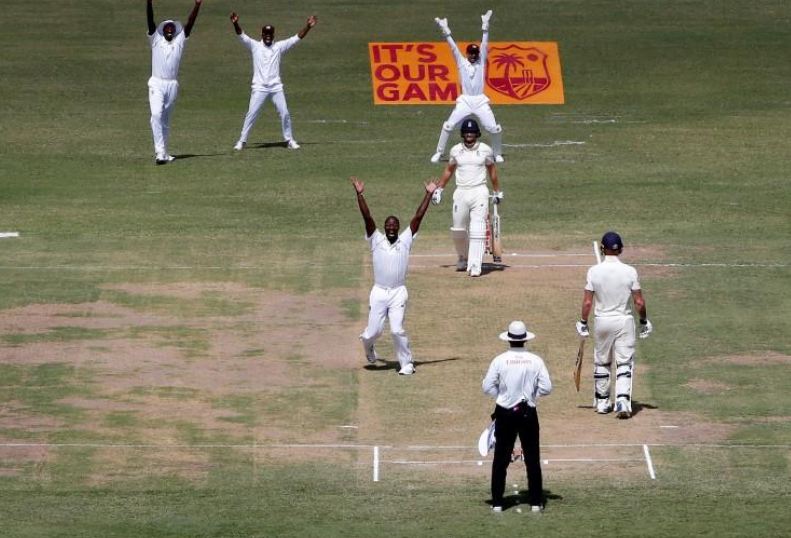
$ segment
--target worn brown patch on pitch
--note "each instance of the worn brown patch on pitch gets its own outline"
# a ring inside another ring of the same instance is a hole
[[[712,357],[700,359],[706,361],[738,365],[755,366],[780,365],[787,365],[791,364],[791,356],[773,352],[765,352],[752,355],[737,355],[721,357]]]
[[[688,387],[697,392],[704,394],[715,394],[730,390],[732,387],[724,383],[703,379],[694,379],[685,384],[684,386]]]

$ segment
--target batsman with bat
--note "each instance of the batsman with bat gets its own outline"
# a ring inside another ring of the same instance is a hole
[[[432,203],[437,204],[441,203],[442,193],[450,178],[455,175],[456,188],[453,195],[453,205],[451,235],[458,255],[456,271],[467,271],[470,276],[477,277],[481,275],[482,262],[486,246],[487,230],[486,220],[488,211],[489,190],[487,184],[487,176],[493,187],[492,203],[496,205],[502,201],[503,193],[500,189],[499,179],[492,149],[487,145],[479,141],[481,132],[477,122],[473,119],[465,119],[460,129],[462,141],[451,149],[448,164],[442,174],[432,197]],[[499,222],[498,224],[498,243],[499,241]]]
[[[604,234],[601,241],[601,249],[604,256],[602,263],[593,266],[588,270],[581,311],[581,318],[576,324],[576,330],[583,339],[589,337],[588,319],[595,300],[594,359],[595,409],[598,414],[607,414],[612,410],[610,397],[611,387],[611,369],[614,358],[616,367],[615,398],[615,416],[624,420],[632,415],[632,389],[636,330],[630,301],[634,306],[640,318],[640,338],[647,338],[654,328],[647,318],[646,305],[635,268],[621,262],[619,257],[623,249],[623,243],[618,233],[610,231]],[[584,339],[580,346],[580,355],[583,348]]]
[[[509,342],[509,350],[493,359],[482,383],[483,392],[496,398],[496,406],[494,414],[494,435],[495,441],[491,480],[492,510],[500,513],[503,509],[505,485],[508,465],[515,459],[513,451],[517,435],[520,440],[527,473],[529,503],[533,512],[543,511],[543,481],[540,461],[539,422],[536,408],[539,397],[549,395],[552,389],[552,384],[546,365],[538,355],[529,352],[525,347],[526,342],[535,338],[522,321],[511,321],[507,330],[499,335],[500,340]]]

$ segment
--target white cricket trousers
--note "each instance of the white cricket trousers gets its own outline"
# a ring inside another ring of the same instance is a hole
[[[360,337],[366,350],[372,349],[375,342],[383,332],[385,319],[389,319],[390,330],[392,335],[395,353],[401,368],[412,362],[412,353],[409,345],[409,341],[403,326],[408,296],[407,288],[403,286],[392,288],[387,288],[374,285],[371,290],[369,297],[369,310],[368,325]]]
[[[616,381],[615,385],[616,401],[625,399],[631,409],[632,377],[636,331],[633,316],[608,316],[606,317],[595,317],[594,332],[595,341],[594,354],[594,379],[596,399],[609,401],[611,383],[610,379],[613,358],[616,366]]]
[[[466,118],[471,115],[477,117],[483,130],[489,132],[492,137],[492,148],[495,155],[500,155],[501,151],[501,128],[497,123],[494,115],[489,103],[489,99],[485,95],[473,96],[462,95],[457,98],[455,107],[444,124],[440,134],[436,151],[440,153],[444,153],[450,133]]]
[[[149,100],[151,115],[150,121],[152,132],[155,152],[158,157],[167,155],[171,116],[178,95],[179,85],[177,80],[173,79],[168,80],[155,77],[151,77],[148,82],[149,94]]]
[[[458,187],[454,190],[453,199],[452,222],[451,232],[468,230],[468,253],[457,252],[461,256],[466,254],[468,264],[466,270],[480,274],[485,247],[486,227],[486,218],[488,210],[488,201],[489,191],[487,185],[483,184],[472,188]],[[457,250],[462,246],[463,242],[458,242]]]
[[[274,105],[280,117],[282,134],[284,140],[288,141],[293,139],[290,115],[283,90],[273,91],[252,89],[248,110],[244,120],[239,142],[246,143],[250,133],[258,118],[262,108],[268,98],[271,97]]]

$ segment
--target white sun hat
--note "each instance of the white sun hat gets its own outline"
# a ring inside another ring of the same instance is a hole
[[[500,340],[511,342],[525,342],[534,339],[536,335],[528,331],[524,323],[518,319],[510,323],[507,331],[501,333],[499,336]]]

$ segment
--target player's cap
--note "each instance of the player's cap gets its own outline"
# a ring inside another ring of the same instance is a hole
[[[499,336],[500,340],[511,342],[525,342],[533,339],[537,336],[527,330],[524,322],[517,320],[510,322],[507,331],[501,333]]]
[[[461,134],[470,133],[474,133],[480,135],[481,132],[477,122],[473,119],[467,119],[463,120],[461,127]]]
[[[271,25],[266,25],[262,27],[262,34],[265,35],[274,35],[275,33],[275,27]]]
[[[469,55],[479,56],[480,54],[480,47],[476,44],[469,44],[466,48],[466,53]]]
[[[621,250],[623,247],[623,243],[619,234],[613,231],[609,231],[602,236],[601,243],[602,247],[609,250]]]

